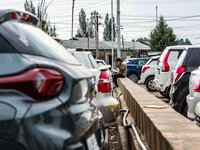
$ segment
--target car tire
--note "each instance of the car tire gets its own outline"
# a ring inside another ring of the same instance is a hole
[[[128,78],[132,81],[136,83],[138,82],[139,78],[137,74],[133,73],[132,73],[128,75]]]
[[[154,80],[154,77],[152,76],[148,78],[145,83],[146,87],[148,91],[155,91],[156,89],[155,88],[155,84],[153,80]]]
[[[163,91],[162,93],[159,89],[159,93],[163,96],[168,99],[170,99],[169,92],[166,93],[166,95]]]

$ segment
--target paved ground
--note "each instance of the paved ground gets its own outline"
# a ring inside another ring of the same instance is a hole
[[[147,91],[156,97],[160,99],[166,103],[169,104],[169,99],[168,99],[163,96],[157,91],[149,92],[146,88],[146,86],[139,81],[138,84],[139,85]]]

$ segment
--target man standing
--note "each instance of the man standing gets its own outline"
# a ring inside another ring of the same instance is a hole
[[[125,78],[127,74],[127,67],[125,63],[122,63],[122,60],[119,58],[117,58],[116,61],[116,65],[119,70],[120,71],[116,74],[114,74],[113,79],[113,81],[115,85],[115,87],[118,87],[117,80],[117,78]]]

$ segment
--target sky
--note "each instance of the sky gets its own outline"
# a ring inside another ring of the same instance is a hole
[[[158,18],[161,14],[165,19],[167,24],[172,27],[178,39],[183,38],[183,39],[187,38],[194,44],[200,44],[200,0],[120,0],[120,20],[122,28],[121,33],[125,41],[131,41],[132,39],[145,38],[143,37],[149,38],[150,32],[155,28],[156,22],[156,6],[158,6]],[[70,39],[71,35],[72,13],[72,0],[46,0],[46,4],[51,3],[48,8],[48,19],[50,19],[51,23],[55,25],[57,29],[58,37],[64,40],[66,39]],[[81,7],[85,10],[87,19],[88,18],[89,20],[91,12],[95,10],[98,11],[102,18],[100,21],[102,23],[99,27],[99,40],[103,41],[102,37],[104,28],[103,23],[104,23],[105,14],[108,13],[111,15],[111,0],[75,0],[74,11],[74,22],[73,35],[75,35],[79,26],[79,14]],[[25,0],[7,0],[0,3],[0,7],[24,9],[24,4]],[[117,0],[113,0],[113,14],[116,19],[116,8]],[[38,3],[38,0],[32,0],[36,7]]]

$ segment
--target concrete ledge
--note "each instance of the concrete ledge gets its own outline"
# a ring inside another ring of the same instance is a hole
[[[134,120],[137,126],[146,139],[150,149],[155,150],[169,150],[173,149],[178,150],[195,150],[199,149],[200,145],[200,128],[195,124],[175,111],[169,106],[165,103],[148,92],[144,89],[127,78],[119,78],[118,80],[120,91],[121,89],[125,101],[127,105],[130,110],[130,113]],[[159,105],[168,107],[164,109],[158,109],[146,108],[142,107],[145,105]]]

